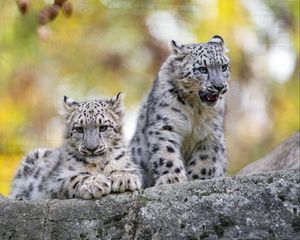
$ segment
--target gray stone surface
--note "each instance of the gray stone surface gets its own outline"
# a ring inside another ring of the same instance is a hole
[[[262,239],[300,239],[300,172],[296,170],[288,170],[288,171],[248,176],[236,176],[203,181],[196,181],[152,188],[139,192],[111,195],[95,201],[79,200],[58,200],[34,202],[15,202],[7,200],[0,201],[0,239],[122,239]]]
[[[0,201],[5,199],[6,197],[1,194],[0,195]]]
[[[249,164],[239,171],[238,175],[256,174],[266,172],[271,172],[290,169],[295,169],[300,170],[300,131],[298,131],[281,143],[268,154],[262,158],[254,162]]]

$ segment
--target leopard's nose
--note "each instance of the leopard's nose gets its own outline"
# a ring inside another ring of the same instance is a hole
[[[86,148],[90,153],[94,153],[98,148],[99,147],[88,148],[87,146]]]
[[[213,85],[213,86],[218,92],[225,93],[227,90],[227,85],[225,85],[219,84],[221,85]]]

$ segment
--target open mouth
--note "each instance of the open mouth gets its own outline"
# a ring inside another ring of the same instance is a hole
[[[219,98],[219,94],[217,93],[209,93],[205,92],[207,93],[200,92],[199,95],[200,93],[200,97],[202,101],[210,104],[214,104],[218,99]]]

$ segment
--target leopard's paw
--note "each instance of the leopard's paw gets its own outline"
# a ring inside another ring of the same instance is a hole
[[[156,186],[168,184],[170,184],[174,183],[187,181],[187,177],[185,175],[181,174],[176,174],[168,173],[170,174],[166,174],[159,177],[156,182],[155,185]]]
[[[111,191],[111,183],[110,179],[102,175],[95,175],[97,176],[92,176],[85,180],[85,181],[78,189],[78,196],[84,199],[101,198],[101,197],[106,195],[110,193]]]
[[[124,192],[127,190],[132,191],[140,189],[141,187],[142,186],[140,177],[136,174],[128,172],[115,172],[110,176],[112,185],[112,192]]]

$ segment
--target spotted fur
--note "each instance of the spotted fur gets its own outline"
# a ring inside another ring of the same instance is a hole
[[[141,188],[141,178],[139,170],[135,164],[130,160],[123,140],[122,127],[123,110],[122,103],[122,97],[119,93],[119,95],[109,100],[99,100],[83,102],[77,102],[67,97],[64,98],[65,116],[65,135],[63,145],[55,149],[39,149],[31,152],[23,159],[12,184],[11,199],[24,200],[46,199],[59,198],[81,198],[86,199],[99,198],[112,192],[123,192],[127,190],[132,191]]]
[[[145,173],[144,185],[148,186],[172,183],[197,179],[206,179],[221,176],[225,174],[227,164],[223,125],[224,121],[224,95],[227,90],[227,83],[230,73],[229,59],[226,55],[226,50],[223,39],[219,36],[215,36],[206,43],[179,45],[174,41],[172,41],[173,52],[163,64],[153,85],[141,108],[135,133],[130,143],[130,147],[133,160],[141,165]]]

